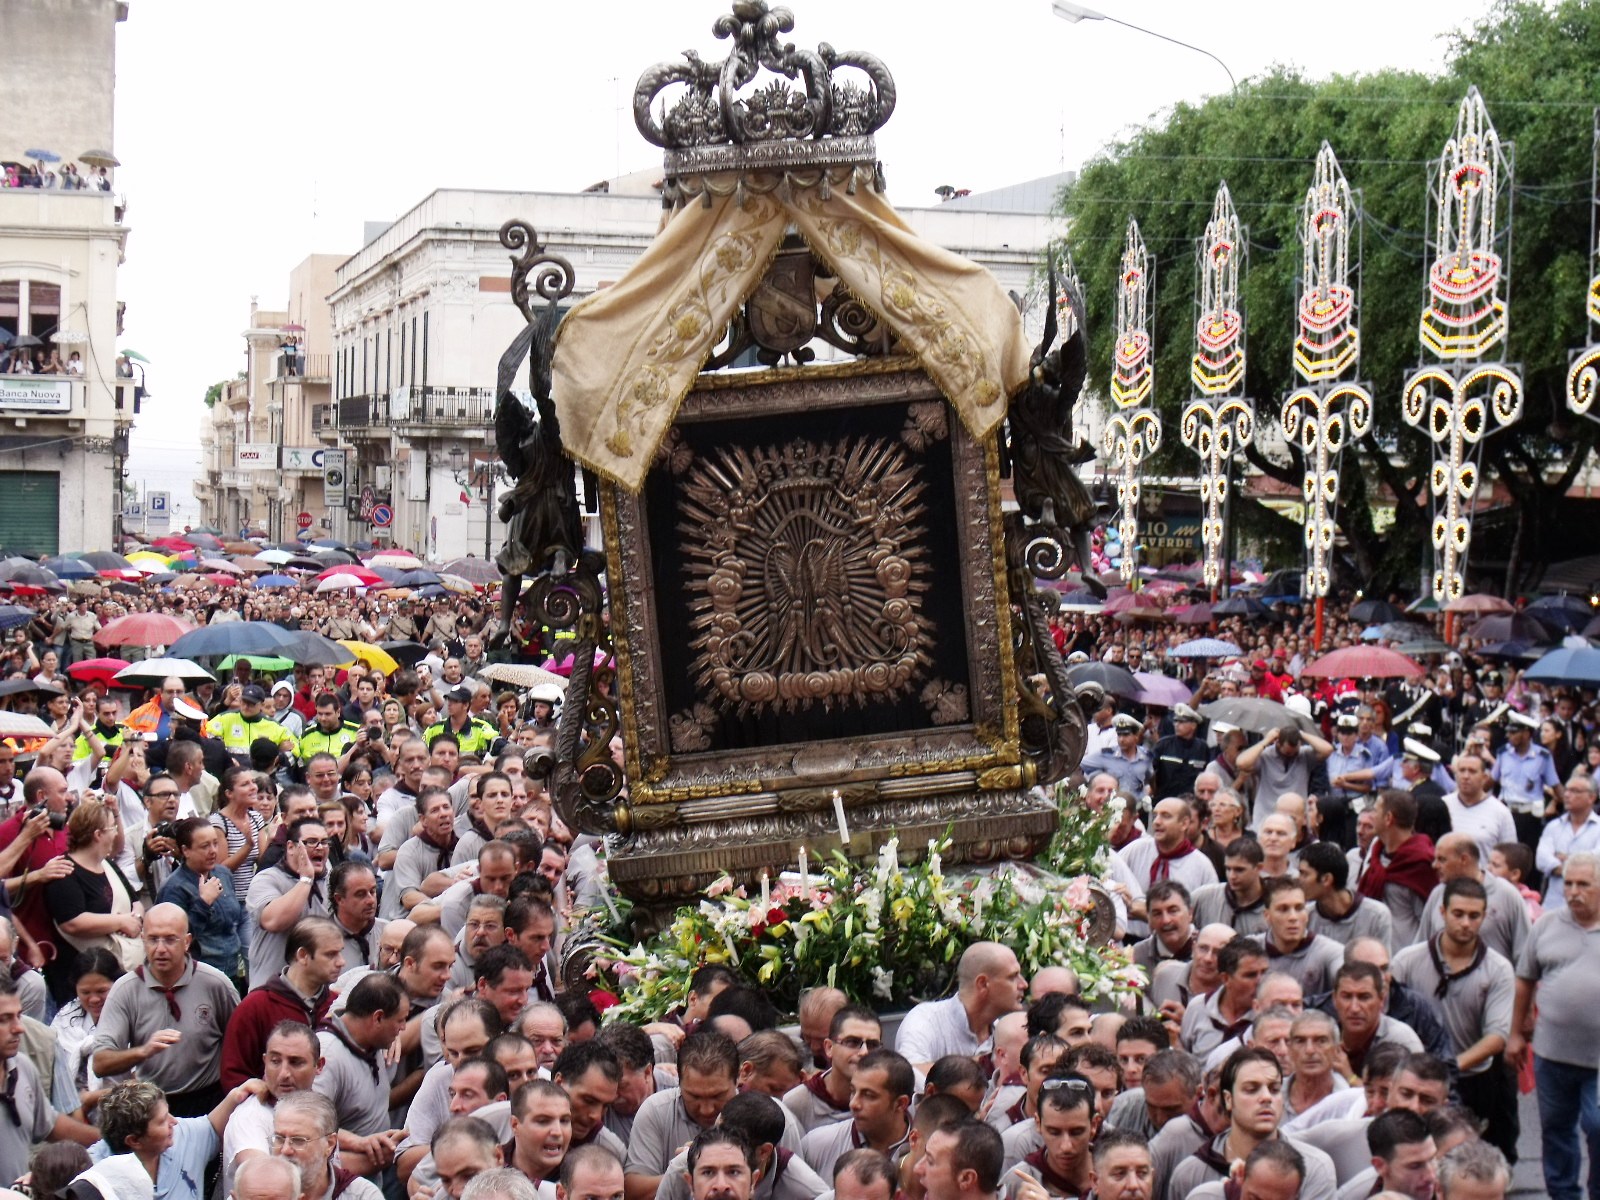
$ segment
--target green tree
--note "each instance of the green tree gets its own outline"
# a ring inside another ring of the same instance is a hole
[[[1114,329],[1113,289],[1126,221],[1136,217],[1157,263],[1153,316],[1157,343],[1155,399],[1168,434],[1156,469],[1191,474],[1196,460],[1177,435],[1178,415],[1190,394],[1188,361],[1194,347],[1196,252],[1218,182],[1226,178],[1248,235],[1248,264],[1243,287],[1249,354],[1246,384],[1264,426],[1274,422],[1292,380],[1291,357],[1299,268],[1298,213],[1321,142],[1332,145],[1363,206],[1362,373],[1377,401],[1374,433],[1343,461],[1340,518],[1354,568],[1361,580],[1383,586],[1413,579],[1431,511],[1425,486],[1432,445],[1401,421],[1402,381],[1418,363],[1417,327],[1423,293],[1429,166],[1453,131],[1456,109],[1470,82],[1479,85],[1502,140],[1517,142],[1510,357],[1524,364],[1527,392],[1523,421],[1486,445],[1485,469],[1499,473],[1517,499],[1524,561],[1542,556],[1556,502],[1592,444],[1591,434],[1562,419],[1567,348],[1584,340],[1582,300],[1588,277],[1591,105],[1600,101],[1600,83],[1584,51],[1600,42],[1600,4],[1569,1],[1550,11],[1531,3],[1503,4],[1480,27],[1453,42],[1438,77],[1392,71],[1312,82],[1281,68],[1200,106],[1183,105],[1087,165],[1064,200],[1074,261],[1089,287],[1092,387],[1106,389]],[[1256,503],[1237,506],[1244,531],[1298,543],[1298,531]],[[1286,467],[1252,447],[1248,461],[1266,475],[1299,489],[1299,455]],[[1397,500],[1396,529],[1381,536],[1374,530],[1372,504],[1381,483]],[[1553,461],[1571,464],[1558,480],[1548,468]]]

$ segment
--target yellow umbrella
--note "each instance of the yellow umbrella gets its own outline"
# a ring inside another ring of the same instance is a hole
[[[148,550],[136,552],[128,556],[128,562],[135,565],[142,563],[158,564],[164,567],[171,564],[173,559],[153,551]]]
[[[464,578],[451,574],[440,574],[439,579],[439,585],[450,592],[466,595],[476,595],[476,590],[472,584]]]
[[[380,647],[364,642],[352,640],[341,640],[339,644],[352,652],[356,659],[386,676],[392,674],[400,669],[400,663]]]

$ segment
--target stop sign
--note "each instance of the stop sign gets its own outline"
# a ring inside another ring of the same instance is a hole
[[[297,515],[296,520],[297,527],[302,530],[310,528],[313,522],[312,513],[303,511]]]

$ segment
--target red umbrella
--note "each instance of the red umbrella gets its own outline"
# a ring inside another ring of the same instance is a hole
[[[346,565],[341,565],[328,568],[317,575],[319,581],[327,579],[335,575],[345,575],[357,577],[364,586],[380,586],[386,583],[383,577],[363,567]]]
[[[129,665],[128,661],[112,657],[98,657],[73,663],[65,671],[71,679],[83,683],[99,683],[110,686],[114,675]]]
[[[236,576],[219,573],[210,573],[200,577],[221,587],[236,587],[240,585],[240,579]]]
[[[192,551],[196,549],[194,543],[175,535],[171,535],[151,541],[150,546],[167,548],[177,551]]]
[[[190,623],[163,613],[137,613],[111,621],[94,635],[94,640],[98,645],[168,646],[195,627]]]
[[[1425,674],[1424,668],[1409,657],[1384,647],[1363,645],[1339,649],[1308,664],[1301,673],[1305,676],[1334,679],[1416,677]]]
[[[111,569],[101,570],[96,573],[101,577],[118,580],[135,582],[143,578],[143,574],[135,569],[128,568],[124,569]]]
[[[1487,594],[1468,594],[1445,604],[1443,611],[1449,613],[1464,613],[1482,616],[1515,613],[1515,607],[1508,601],[1500,597]]]
[[[1166,612],[1153,598],[1140,593],[1125,592],[1108,600],[1103,609],[1104,613],[1129,619],[1157,619],[1167,616]]]

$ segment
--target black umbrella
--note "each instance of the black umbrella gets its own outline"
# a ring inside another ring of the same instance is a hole
[[[8,582],[16,585],[59,589],[61,585],[59,578],[54,572],[38,564],[22,558],[13,558],[0,562],[0,581]]]
[[[1492,642],[1514,641],[1532,644],[1549,644],[1555,640],[1548,628],[1533,616],[1522,613],[1490,615],[1480,620],[1466,632],[1477,641]]]
[[[1595,616],[1595,610],[1584,600],[1563,594],[1542,596],[1526,606],[1525,613],[1559,634],[1575,633],[1586,627]]]
[[[1212,614],[1218,616],[1240,616],[1250,619],[1271,618],[1273,614],[1270,608],[1258,599],[1246,596],[1232,596],[1212,606]]]
[[[1403,622],[1406,618],[1404,611],[1385,600],[1377,599],[1367,599],[1359,602],[1352,606],[1349,612],[1351,619],[1369,624],[1382,624],[1392,622]]]
[[[290,642],[276,653],[299,664],[318,665],[337,665],[351,663],[356,657],[352,651],[335,641],[311,632],[289,633]]]
[[[1093,661],[1068,667],[1067,676],[1075,687],[1087,684],[1096,684],[1107,693],[1126,698],[1136,698],[1143,689],[1131,672],[1121,666],[1100,661]]]
[[[356,565],[358,561],[353,553],[330,549],[315,552],[312,557],[322,569],[331,566]]]
[[[42,340],[31,335],[23,335],[15,336],[10,344],[15,348],[29,348],[42,347],[44,344]]]
[[[400,640],[379,643],[379,647],[405,667],[412,667],[429,653],[426,647],[414,641]]]

